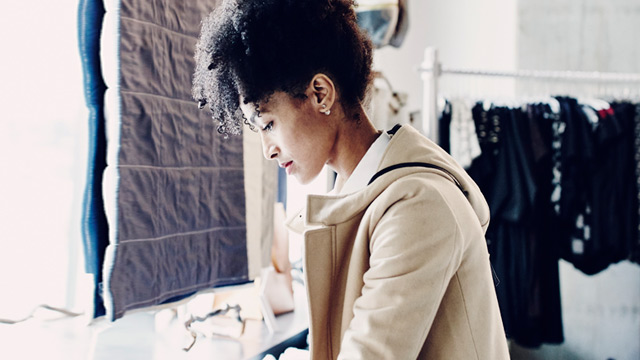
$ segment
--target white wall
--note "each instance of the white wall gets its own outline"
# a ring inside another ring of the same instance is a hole
[[[518,65],[522,68],[531,68],[543,65],[553,70],[571,69],[575,70],[596,71],[639,72],[640,68],[640,1],[636,0],[541,0],[537,1],[518,1]]]
[[[374,57],[374,66],[388,77],[395,90],[407,92],[409,96],[409,112],[422,108],[422,82],[416,69],[422,61],[423,51],[426,46],[436,46],[443,66],[451,67],[505,70],[522,69],[602,71],[640,73],[640,0],[549,0],[533,1],[409,0],[410,28],[401,49],[389,47],[377,50]],[[546,345],[534,351],[513,346],[513,359],[597,359],[640,360],[640,266],[626,262],[615,265],[595,276],[585,276],[568,263],[560,261],[560,275],[564,325],[566,341],[560,346]],[[444,76],[440,82],[443,94],[476,96],[483,94],[490,97],[513,94],[514,82],[466,77]],[[598,93],[620,93],[620,89],[602,84],[598,86],[541,84],[520,81],[516,90],[526,93],[532,92],[594,95]]]
[[[543,0],[541,1],[518,1],[517,52],[517,65],[519,69],[530,69],[567,70],[640,73],[640,0]],[[539,87],[541,91],[550,92],[582,93],[594,95],[623,94],[624,88],[610,84],[553,84],[547,83],[530,84]],[[636,84],[632,92],[639,96],[640,84]]]
[[[408,111],[421,110],[422,81],[417,70],[423,60],[424,47],[433,46],[437,48],[440,60],[444,66],[468,68],[473,67],[508,70],[516,69],[516,35],[514,31],[516,24],[516,4],[511,0],[489,0],[483,1],[461,0],[438,1],[434,0],[408,0],[409,18],[409,30],[401,48],[388,47],[376,50],[374,57],[374,67],[384,73],[390,80],[395,90],[409,93]],[[501,93],[502,88],[511,86],[511,82],[453,76],[441,80],[442,91],[447,92],[474,93],[489,86],[497,93]]]

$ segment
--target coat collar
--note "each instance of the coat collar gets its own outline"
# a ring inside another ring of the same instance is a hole
[[[354,193],[337,195],[308,195],[307,206],[288,220],[286,225],[294,232],[301,233],[311,228],[339,223],[348,220],[365,210],[371,203],[381,193],[392,183],[401,177],[420,172],[435,172],[450,179],[436,170],[421,168],[402,168],[385,174],[362,190]],[[406,161],[419,161],[433,164],[448,170],[458,179],[469,193],[468,198],[485,230],[489,220],[489,210],[482,194],[475,183],[453,159],[434,143],[423,136],[411,126],[397,126],[388,133],[392,136],[379,166],[378,170]]]

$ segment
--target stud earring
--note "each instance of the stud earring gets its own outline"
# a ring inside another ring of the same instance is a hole
[[[322,111],[321,109],[322,114],[323,113],[328,116],[329,114],[330,116],[330,109],[329,109]],[[322,104],[322,108],[325,109],[326,109],[326,104]]]

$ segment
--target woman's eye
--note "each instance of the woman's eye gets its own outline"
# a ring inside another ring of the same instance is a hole
[[[271,121],[261,130],[268,132],[272,131],[273,127],[273,121]]]

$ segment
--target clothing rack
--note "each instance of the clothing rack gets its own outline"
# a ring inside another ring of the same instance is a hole
[[[424,59],[418,70],[421,74],[423,82],[422,132],[433,141],[437,141],[438,133],[438,81],[439,77],[444,74],[463,75],[528,79],[534,79],[554,81],[605,83],[617,83],[640,84],[640,73],[621,73],[574,71],[552,71],[530,70],[502,71],[471,69],[460,69],[443,67],[438,58],[438,53],[436,47],[427,47],[424,52]]]

